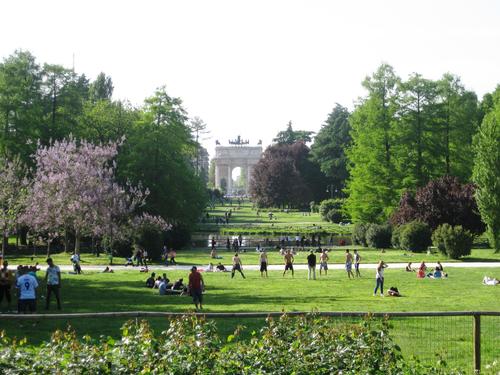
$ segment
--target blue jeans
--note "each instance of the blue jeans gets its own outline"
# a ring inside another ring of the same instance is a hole
[[[376,286],[374,290],[374,294],[376,294],[379,287],[380,287],[380,291],[382,295],[383,293],[383,285],[384,281],[383,278],[377,278],[376,281]]]

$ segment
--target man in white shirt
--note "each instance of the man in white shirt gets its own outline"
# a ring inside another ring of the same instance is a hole
[[[51,294],[54,293],[57,303],[57,309],[61,311],[60,293],[61,279],[60,268],[54,264],[52,258],[48,258],[47,261],[48,267],[46,271],[45,279],[47,288],[46,305],[46,310],[48,310],[50,302]]]
[[[21,275],[17,278],[16,286],[19,290],[19,297],[18,312],[21,313],[21,312],[25,313],[28,309],[32,313],[36,312],[36,288],[38,287],[38,283],[36,277],[28,273],[28,269],[23,269],[20,271]]]

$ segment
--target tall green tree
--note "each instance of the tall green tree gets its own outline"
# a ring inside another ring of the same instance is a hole
[[[180,99],[171,97],[167,94],[166,89],[162,87],[156,91],[154,95],[146,100],[140,118],[134,125],[122,149],[122,153],[118,159],[118,170],[123,179],[127,179],[135,183],[141,183],[150,193],[145,207],[146,211],[152,214],[161,216],[174,224],[189,227],[196,222],[205,206],[207,197],[205,188],[201,180],[196,174],[191,163],[195,154],[196,147],[187,124],[187,116]]]
[[[101,100],[111,100],[114,88],[112,80],[110,76],[106,76],[102,71],[93,82],[89,86],[89,99],[94,102]]]
[[[490,243],[496,252],[500,252],[500,87],[499,85],[494,96],[494,107],[485,117],[475,138],[475,149],[476,153],[473,174],[473,180],[477,186],[476,193],[476,199],[482,219],[487,224],[487,230]]]
[[[356,221],[373,222],[385,220],[397,203],[400,192],[400,185],[396,170],[396,165],[393,154],[396,141],[396,114],[398,107],[398,98],[397,86],[399,79],[390,65],[382,64],[371,77],[367,77],[363,83],[368,95],[358,104],[353,113],[351,119],[352,133],[352,146],[348,152],[350,177],[347,186],[348,197],[346,203],[346,208],[352,219]]]
[[[445,74],[442,79],[438,82],[439,104],[439,110],[438,114],[439,122],[439,127],[441,135],[439,144],[440,148],[438,154],[441,160],[441,175],[453,175],[458,177],[463,181],[469,181],[472,174],[472,168],[473,152],[472,143],[473,137],[477,130],[478,124],[477,120],[480,115],[477,98],[474,93],[466,90],[462,84],[459,77],[449,74]]]
[[[314,143],[311,147],[311,154],[312,160],[319,164],[321,171],[325,174],[328,179],[328,184],[333,185],[333,189],[339,192],[345,188],[345,184],[348,177],[346,149],[351,145],[351,127],[349,123],[349,110],[337,103],[332,112],[329,114],[327,119],[314,139]]]
[[[395,130],[397,139],[394,147],[396,155],[396,164],[401,180],[402,187],[413,190],[418,187],[424,186],[437,172],[436,159],[437,145],[440,140],[435,118],[437,110],[437,88],[435,82],[425,79],[420,74],[414,74],[406,81],[401,83],[399,88],[400,94],[398,115],[398,125]]]
[[[311,131],[297,130],[296,132],[292,127],[292,121],[289,121],[287,125],[287,129],[278,133],[276,137],[272,141],[278,144],[286,144],[291,145],[295,143],[300,141],[306,143],[312,141],[312,135],[315,133]]]
[[[60,140],[68,136],[74,132],[77,124],[78,116],[81,114],[84,103],[88,98],[88,81],[84,75],[78,75],[74,72],[59,65],[44,64],[43,73],[43,89],[46,113],[45,124],[40,137],[43,144],[49,144],[51,140]]]
[[[37,63],[34,56],[30,53],[25,51],[15,51],[12,55],[6,58],[0,66],[0,149],[4,157],[11,159],[18,155],[24,164],[33,164],[30,156],[35,150],[41,124],[43,123],[43,109],[41,92],[42,76],[41,68]]]

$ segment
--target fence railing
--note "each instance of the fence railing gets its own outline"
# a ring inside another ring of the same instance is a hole
[[[480,373],[482,362],[486,364],[500,360],[500,311],[461,311],[457,312],[315,312],[318,316],[329,317],[334,321],[339,322],[347,320],[352,321],[369,316],[376,318],[389,318],[392,325],[392,336],[401,348],[404,354],[414,355],[424,360],[432,360],[436,354],[445,359],[451,367],[457,366],[468,372]],[[117,312],[40,314],[0,314],[0,320],[58,320],[116,318],[169,318],[183,316],[186,312],[132,311]],[[209,319],[223,320],[236,319],[242,323],[242,319],[252,319],[282,316],[283,312],[242,312],[202,313],[192,313]],[[300,316],[309,312],[286,312],[290,316]]]

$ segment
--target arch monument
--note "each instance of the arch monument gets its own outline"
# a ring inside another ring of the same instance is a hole
[[[229,146],[223,146],[216,140],[215,157],[214,156],[215,165],[215,187],[226,192],[226,194],[231,195],[237,194],[238,192],[233,183],[232,175],[235,168],[241,168],[241,172],[243,184],[240,188],[245,194],[249,194],[249,187],[253,169],[260,159],[262,154],[262,143],[260,140],[257,146],[250,146],[248,140],[244,141],[239,135],[235,140],[229,140]]]

